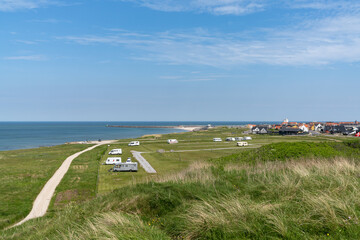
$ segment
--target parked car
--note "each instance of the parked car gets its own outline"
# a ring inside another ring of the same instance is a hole
[[[128,146],[139,146],[140,144],[140,142],[138,141],[133,141],[129,143]]]
[[[244,137],[235,137],[235,140],[238,141],[243,141],[244,139]]]

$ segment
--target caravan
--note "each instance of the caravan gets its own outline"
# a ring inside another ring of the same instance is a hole
[[[129,143],[128,146],[139,146],[140,144],[140,142],[138,141],[133,141]]]
[[[244,146],[248,146],[248,143],[246,142],[237,142],[237,146],[243,147]]]
[[[129,157],[125,163],[121,163],[114,166],[112,170],[115,172],[137,172],[138,170],[138,163],[136,162],[132,162],[130,157]]]
[[[113,165],[120,164],[121,162],[121,158],[119,157],[111,157],[107,158],[107,159],[105,163],[107,165]]]
[[[122,149],[113,149],[107,154],[112,155],[121,155],[122,153]]]
[[[169,139],[167,140],[168,144],[174,144],[178,143],[178,140],[176,139]]]

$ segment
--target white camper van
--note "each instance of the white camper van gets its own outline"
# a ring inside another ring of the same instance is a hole
[[[233,137],[228,137],[227,136],[226,141],[235,141],[235,138]]]
[[[235,137],[236,142],[237,141],[241,141],[245,140],[244,137]]]
[[[138,163],[136,162],[132,162],[130,157],[129,157],[125,163],[121,163],[114,166],[113,169],[114,172],[137,172],[138,170]]]
[[[111,157],[107,158],[107,159],[105,163],[107,165],[113,165],[120,164],[121,162],[121,158],[119,157]]]
[[[138,141],[133,141],[129,143],[128,146],[139,146],[140,144],[140,142]]]
[[[244,146],[248,146],[248,143],[246,142],[237,142],[237,146],[243,147]]]
[[[178,140],[176,139],[169,139],[166,141],[170,144],[174,144],[178,143]]]
[[[122,149],[113,149],[107,154],[112,155],[118,155],[122,154]]]
[[[223,140],[220,138],[213,138],[213,141],[216,142],[221,142]]]

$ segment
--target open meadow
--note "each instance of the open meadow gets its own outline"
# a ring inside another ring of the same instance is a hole
[[[287,136],[289,137],[252,135],[249,147],[236,147],[234,142],[212,142],[213,137],[243,136],[244,129],[215,128],[208,131],[194,132],[139,138],[141,146],[131,147],[127,145],[132,139],[119,141],[109,146],[101,146],[76,158],[59,186],[53,199],[50,213],[42,218],[32,220],[19,227],[1,231],[1,236],[5,239],[126,239],[333,239],[360,239],[360,218],[360,179],[360,141],[341,137]],[[123,152],[121,156],[123,160],[131,156],[130,150],[139,151],[156,170],[157,174],[149,174],[139,167],[139,172],[119,173],[107,172],[111,166],[104,164],[110,150],[115,148],[122,148]],[[170,138],[176,138],[180,143],[171,145],[165,142]]]
[[[33,202],[37,195],[48,180],[60,166],[65,159],[72,154],[80,151],[88,147],[88,145],[58,145],[60,146],[49,147],[45,147],[34,149],[7,151],[1,151],[0,154],[0,211],[0,229],[10,225],[23,218],[30,212]]]

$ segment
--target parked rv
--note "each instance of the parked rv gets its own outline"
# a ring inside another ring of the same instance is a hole
[[[237,146],[243,147],[244,146],[248,146],[248,143],[246,142],[237,142]]]
[[[140,142],[138,141],[133,141],[129,143],[128,146],[139,146],[140,144]]]
[[[226,141],[235,141],[235,138],[233,137],[228,137],[227,136]]]
[[[252,140],[252,137],[245,137],[244,140]]]
[[[122,149],[113,149],[107,154],[112,155],[118,155],[122,154]]]
[[[220,138],[213,138],[213,141],[216,142],[221,142],[223,140]]]
[[[108,157],[105,163],[107,165],[111,165],[120,164],[121,162],[121,158],[119,157],[110,157],[109,159]]]
[[[178,143],[178,140],[176,139],[169,139],[166,141],[170,144],[174,144]]]
[[[245,140],[244,137],[235,137],[236,142],[237,141],[241,141]]]
[[[138,163],[136,162],[132,162],[130,157],[129,157],[125,163],[121,163],[114,166],[112,170],[115,172],[137,172],[138,170]]]

